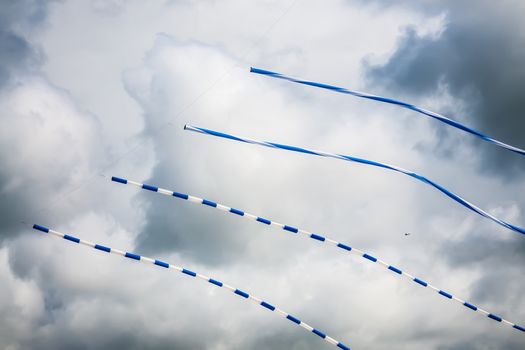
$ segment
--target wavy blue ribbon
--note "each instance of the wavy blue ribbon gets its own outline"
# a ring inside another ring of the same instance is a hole
[[[262,146],[281,149],[313,155],[325,157],[329,157],[369,165],[387,169],[405,174],[435,188],[450,198],[476,213],[497,223],[506,228],[525,235],[525,229],[511,224],[497,218],[486,212],[459,196],[425,177],[399,167],[361,158],[345,155],[324,152],[293,146],[270,142],[250,139],[194,126],[189,125],[185,125],[183,129],[210,135]]]
[[[279,73],[251,67],[250,72],[284,80],[292,82],[316,87],[354,96],[391,104],[412,110],[427,116],[438,120],[444,123],[471,134],[491,143],[519,154],[525,155],[525,150],[510,145],[502,142],[458,122],[439,114],[402,101],[361,92],[349,90],[345,88],[314,82],[293,78]]]

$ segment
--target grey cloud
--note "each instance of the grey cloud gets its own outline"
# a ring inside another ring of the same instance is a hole
[[[7,238],[11,238],[28,231],[34,222],[50,223],[67,214],[72,215],[82,207],[90,207],[84,204],[76,208],[64,206],[59,210],[50,206],[61,202],[84,181],[106,160],[105,143],[103,139],[101,125],[94,115],[78,106],[73,97],[65,90],[52,83],[41,71],[44,56],[39,47],[30,43],[28,37],[45,24],[49,3],[45,1],[4,1],[0,6],[0,111],[3,124],[9,127],[2,128],[0,142],[0,161],[2,165],[0,172],[0,212],[2,216],[0,227],[0,243]],[[78,199],[77,205],[87,200],[89,196]]]
[[[0,29],[0,85],[5,85],[17,70],[30,64],[34,64],[39,59],[35,51],[25,39],[9,31],[3,30]]]
[[[0,4],[0,93],[4,92],[5,85],[9,83],[13,77],[37,70],[41,62],[41,57],[37,49],[32,46],[23,36],[15,31],[26,25],[32,26],[40,24],[45,17],[46,5],[44,1],[27,1],[3,0]],[[3,165],[0,174],[0,212],[3,218],[1,227],[0,240],[5,237],[14,236],[19,227],[19,222],[24,205],[17,200],[18,194],[9,192],[5,187],[15,174],[6,169],[9,160],[16,148],[11,144],[6,144],[4,140],[0,157]],[[0,112],[4,123],[11,112],[3,108]]]
[[[522,117],[525,105],[521,92],[525,89],[525,50],[522,45],[525,27],[521,18],[524,8],[522,3],[510,1],[499,7],[489,2],[479,2],[474,6],[467,2],[450,2],[443,6],[430,5],[426,7],[414,5],[420,11],[434,15],[443,10],[447,15],[447,25],[439,37],[420,37],[414,29],[407,28],[395,51],[384,66],[368,67],[367,73],[372,85],[386,92],[392,92],[408,100],[435,93],[440,84],[445,84],[452,94],[461,97],[471,112],[469,117],[456,115],[451,108],[441,112],[475,127],[498,139],[523,148],[525,139],[522,132],[525,128],[525,118]],[[473,231],[464,239],[443,244],[441,251],[447,263],[453,268],[483,269],[483,275],[473,286],[473,298],[483,303],[495,299],[514,300],[517,306],[521,301],[509,297],[517,292],[504,287],[520,272],[517,268],[525,255],[525,246],[520,237],[513,237],[506,241],[489,238],[495,233],[488,227]],[[508,179],[515,179],[525,168],[522,157],[472,139],[469,143],[475,147],[475,151],[483,154],[480,170],[496,174]],[[462,132],[443,125],[435,125],[438,132],[438,143],[432,147],[417,145],[421,151],[427,153],[433,152],[447,158],[453,157],[458,145],[458,136],[452,134]],[[521,208],[524,204],[517,190],[515,199]],[[518,186],[518,182],[509,182],[509,186]]]
[[[491,230],[487,229],[477,230],[469,235],[469,240],[464,240],[449,242],[443,245],[443,251],[448,251],[447,256],[451,265],[473,266],[478,262],[482,260],[486,260],[494,264],[500,263],[507,264],[521,260],[521,263],[525,263],[525,241],[519,236],[513,237],[506,240],[490,239],[484,239],[498,234]],[[486,254],[491,251],[500,252],[503,254]],[[471,249],[464,249],[469,245]]]
[[[379,66],[369,66],[367,70],[369,81],[375,91],[380,91],[393,97],[402,97],[410,101],[417,101],[418,97],[432,95],[441,83],[445,83],[450,92],[464,101],[468,108],[468,115],[458,115],[450,111],[441,111],[452,118],[470,125],[497,139],[521,148],[525,148],[525,139],[522,134],[525,127],[523,91],[525,90],[525,49],[523,45],[525,29],[522,18],[525,9],[522,2],[510,1],[502,3],[497,6],[488,1],[478,2],[474,5],[467,1],[451,1],[444,5],[430,4],[428,6],[412,5],[421,11],[430,14],[445,12],[447,16],[447,26],[439,37],[420,37],[412,28],[407,28],[395,51],[386,64]],[[519,155],[508,152],[475,139],[465,134],[464,138],[471,138],[470,143],[484,155],[480,170],[501,175],[511,179],[525,170],[523,159]],[[455,149],[453,142],[443,154],[446,156]],[[445,145],[441,143],[433,148],[439,152]],[[435,128],[448,128],[448,126],[435,124]],[[460,131],[451,129],[450,132],[463,133]],[[413,115],[413,119],[421,117]]]
[[[83,182],[87,182],[88,178],[105,160],[104,145],[101,135],[101,129],[96,118],[78,108],[68,94],[52,85],[44,78],[37,76],[24,78],[15,86],[0,91],[0,106],[3,122],[10,126],[1,130],[1,143],[0,159],[3,165],[0,171],[0,195],[2,199],[0,205],[3,218],[1,226],[1,239],[15,236],[21,231],[27,231],[35,220],[48,225],[55,219],[66,213],[72,214],[77,210],[88,207],[87,197],[71,199],[81,207],[64,206],[62,197],[68,194]],[[49,207],[53,204],[63,204],[61,209]],[[101,194],[101,188],[94,191]]]
[[[145,122],[144,136],[152,140],[157,158],[153,173],[147,182],[165,188],[173,184],[185,184],[203,180],[187,175],[193,172],[184,170],[195,162],[187,163],[195,151],[203,149],[199,147],[192,149],[185,144],[182,138],[186,136],[181,129],[185,121],[181,118],[173,119],[178,109],[183,107],[184,99],[178,96],[169,97],[172,82],[182,78],[175,72],[170,72],[170,63],[163,55],[178,55],[184,60],[184,56],[192,56],[201,62],[207,54],[219,61],[228,59],[215,52],[211,47],[198,43],[181,43],[163,34],[157,36],[157,42],[146,57],[144,70],[150,69],[155,72],[146,83],[142,81],[137,84],[134,80],[140,79],[144,71],[129,70],[125,75],[125,82],[128,92],[143,106]],[[167,199],[147,193],[138,194],[147,204],[147,214],[146,223],[137,239],[138,249],[148,253],[162,253],[174,250],[183,254],[186,259],[195,259],[213,264],[235,261],[236,257],[235,252],[242,250],[245,245],[241,240],[235,240],[235,232],[228,232],[217,218],[220,213],[205,212],[205,208],[196,208],[175,198]],[[182,188],[174,190],[186,191]],[[170,125],[165,124],[170,121]]]
[[[502,342],[498,342],[497,346],[490,341],[490,336],[482,335],[473,340],[457,342],[453,344],[438,347],[437,350],[496,350],[501,349],[518,350],[523,348],[523,344],[521,342],[513,340],[505,340]]]
[[[127,0],[91,0],[90,3],[91,7],[94,12],[99,13],[106,16],[116,16],[120,14],[124,11]]]
[[[451,106],[439,112],[470,125],[487,134],[510,144],[523,148],[525,124],[523,116],[525,105],[521,92],[525,89],[525,50],[522,45],[525,27],[521,18],[524,10],[522,3],[510,1],[495,7],[491,2],[479,2],[474,6],[467,2],[448,2],[445,7],[434,4],[423,6],[416,4],[409,5],[424,13],[435,15],[445,11],[447,17],[445,29],[439,37],[421,37],[411,28],[406,29],[395,51],[384,66],[368,66],[367,71],[370,85],[393,97],[397,96],[408,101],[417,101],[420,96],[430,96],[438,91],[441,84],[465,103],[468,114],[462,115]],[[502,240],[495,237],[496,232],[488,226],[471,230],[464,238],[444,243],[439,250],[443,259],[452,271],[471,271],[480,275],[471,285],[470,302],[490,306],[505,317],[512,317],[523,302],[523,298],[517,297],[524,286],[519,278],[525,255],[525,242],[518,236]],[[426,154],[433,154],[457,161],[457,149],[469,144],[474,152],[482,155],[479,167],[482,173],[501,176],[505,185],[517,187],[513,197],[520,209],[525,204],[519,190],[520,175],[525,168],[522,157],[474,139],[458,130],[434,123],[439,140],[433,145],[419,143],[415,148]],[[482,340],[446,346],[442,349],[468,349],[521,348],[520,344],[513,340],[495,347],[486,334]],[[501,305],[497,300],[506,300]]]
[[[441,248],[446,263],[453,269],[459,269],[482,272],[471,286],[471,302],[475,303],[492,304],[501,311],[511,315],[525,300],[519,291],[525,286],[522,280],[515,278],[520,275],[521,267],[525,262],[525,243],[522,237],[510,237],[504,240],[494,237],[494,232],[486,229],[472,231],[463,239],[445,243]],[[496,300],[505,300],[505,304],[499,306]]]
[[[0,86],[5,84],[16,74],[27,70],[34,71],[35,66],[38,67],[42,60],[40,52],[29,43],[26,38],[16,31],[25,26],[34,27],[40,25],[45,20],[47,5],[45,1],[27,1],[3,0],[0,4]]]

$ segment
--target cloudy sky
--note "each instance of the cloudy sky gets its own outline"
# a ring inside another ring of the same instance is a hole
[[[402,99],[444,114],[517,147],[525,148],[525,46],[525,7],[521,1],[447,1],[437,2],[335,1],[151,1],[119,0],[63,1],[13,0],[0,3],[0,283],[0,348],[5,349],[87,349],[110,348],[151,349],[329,349],[331,345],[274,314],[222,290],[180,274],[150,267],[36,233],[30,225],[38,223],[82,238],[178,264],[229,283],[277,305],[356,349],[524,349],[524,334],[493,321],[364,260],[325,245],[208,208],[111,183],[112,174],[213,200],[268,218],[319,233],[364,250],[481,307],[521,325],[525,324],[524,238],[477,215],[413,179],[377,168],[252,146],[183,131],[184,123],[241,135],[388,162],[422,173],[495,215],[521,227],[525,226],[525,159],[425,117],[395,107],[251,74],[250,65],[294,76]]]

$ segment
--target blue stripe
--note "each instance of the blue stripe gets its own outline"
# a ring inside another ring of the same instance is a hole
[[[391,167],[391,166],[370,160],[354,157],[346,155],[338,154],[338,156],[340,156],[350,161],[351,161],[363,164],[374,166],[391,170],[395,171],[399,171],[396,169]]]
[[[136,260],[140,260],[141,259],[140,255],[139,255],[132,253],[126,252],[125,255],[125,257]]]
[[[465,303],[463,305],[475,311],[477,311],[478,308],[474,305],[467,302],[463,302]]]
[[[270,225],[271,223],[271,221],[261,217],[258,217],[257,220],[258,221],[265,224]]]
[[[496,321],[501,322],[502,322],[502,318],[501,317],[491,313],[491,314],[488,315],[488,317]]]
[[[306,85],[322,88],[330,90],[332,90],[344,92],[344,89],[336,87],[336,86],[319,83],[308,81],[297,81],[300,83]]]
[[[217,203],[215,203],[215,202],[204,199],[202,201],[203,206],[204,205],[205,205],[213,207],[217,207]]]
[[[272,305],[264,301],[263,301],[259,304],[262,306],[272,311],[276,310],[274,309],[276,308]]]
[[[428,285],[428,283],[418,278],[414,278],[414,280],[413,281],[425,287],[429,286]]]
[[[316,234],[312,234],[311,233],[310,238],[321,241],[325,241],[326,238],[322,236]]]
[[[513,328],[514,328],[523,332],[525,332],[525,328],[524,328],[520,326],[515,324],[514,326],[513,324]]]
[[[239,216],[244,216],[244,212],[240,210],[234,208],[230,208],[230,212],[234,214],[241,215]]]
[[[80,243],[80,239],[73,236],[71,236],[66,234],[62,237],[65,239],[76,243]]]
[[[325,334],[318,330],[314,328],[314,329],[311,331],[315,334],[324,339],[325,337],[326,339],[326,334]]]
[[[373,99],[373,100],[386,103],[393,104],[409,108],[413,107],[413,105],[399,101],[389,98],[377,96],[366,96],[368,97],[363,97],[366,98]]]
[[[452,298],[452,295],[444,291],[440,290],[438,293],[450,299]]]
[[[378,259],[374,257],[365,253],[366,254],[361,255],[365,258],[371,261],[376,262],[377,260]]]
[[[165,262],[159,260],[155,260],[154,264],[165,268],[169,268],[169,264]]]
[[[222,287],[223,285],[223,283],[219,281],[212,278],[211,278],[207,281],[210,283],[215,285],[219,287]]]
[[[241,296],[245,298],[248,298],[249,296],[249,294],[241,290],[237,289],[233,292],[236,294]]]
[[[95,245],[95,249],[97,249],[102,251],[109,252],[107,253],[111,252],[111,248],[101,245],[97,244]]]
[[[513,230],[519,232],[523,234],[525,234],[525,229],[519,227],[511,224],[509,223],[505,223]]]
[[[112,176],[111,180],[115,182],[121,183],[123,184],[127,184],[127,180],[125,179],[113,176]]]
[[[143,184],[142,187],[144,189],[151,191],[156,192],[158,191],[158,187],[152,186],[147,184]]]
[[[245,142],[244,140],[234,136],[219,132],[208,129],[197,127],[195,128],[201,132],[207,133],[214,136],[225,138],[237,141]],[[184,129],[188,128],[187,127],[185,124]]]
[[[351,247],[342,243],[338,243],[337,246],[338,247],[348,251],[351,251],[352,249]]]
[[[182,273],[184,273],[190,276],[195,277],[196,277],[196,273],[190,270],[184,269],[183,267]]]
[[[49,232],[49,229],[43,226],[36,224],[34,224],[33,227],[33,229],[41,231],[47,233]]]
[[[186,194],[175,192],[173,192],[172,196],[186,200],[190,197]]]
[[[393,266],[389,266],[388,269],[399,274],[402,274],[402,271],[399,269]]]
[[[286,318],[293,322],[297,324],[300,324],[301,322],[300,320],[291,315],[288,315]]]
[[[339,342],[337,345],[338,347],[344,350],[351,350],[349,347]]]
[[[298,228],[292,227],[293,226],[284,225],[283,229],[291,232],[296,233],[298,232]]]
[[[283,144],[268,142],[267,143],[282,149],[303,153],[314,155],[317,155],[317,153],[303,148]]]
[[[253,67],[250,67],[250,72],[255,73],[266,75],[279,75],[279,73],[277,73],[261,69]]]

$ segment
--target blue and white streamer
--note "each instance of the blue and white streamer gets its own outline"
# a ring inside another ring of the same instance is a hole
[[[180,199],[218,209],[224,212],[228,212],[235,215],[270,226],[274,226],[293,234],[301,234],[301,235],[322,243],[326,243],[341,249],[346,252],[359,256],[398,275],[406,278],[423,287],[429,288],[445,298],[456,301],[469,309],[477,312],[493,320],[512,327],[517,330],[525,332],[524,328],[497,315],[480,308],[445,291],[390,264],[376,257],[361,250],[319,234],[314,233],[289,225],[282,224],[264,217],[257,216],[238,209],[232,208],[216,202],[186,194],[173,191],[117,177],[112,177],[112,181],[123,184],[128,184],[150,191],[155,192]]]
[[[411,104],[393,99],[356,91],[349,90],[345,88],[314,82],[289,77],[282,74],[261,69],[251,67],[250,72],[285,80],[292,82],[316,87],[354,96],[386,103],[395,105],[412,110],[437,120],[478,137],[485,141],[489,142],[498,146],[519,154],[525,155],[525,150],[519,148],[502,142],[471,128],[437,113],[427,110]]]
[[[261,141],[233,135],[185,124],[184,129],[210,135],[262,146],[290,151],[325,157],[329,157],[378,167],[402,173],[418,180],[435,188],[450,198],[476,213],[497,223],[504,227],[519,233],[525,234],[525,229],[511,224],[497,218],[457,195],[425,177],[404,169],[400,167],[396,166],[356,157],[319,151],[266,141]]]
[[[33,229],[50,234],[56,237],[64,239],[74,243],[81,244],[100,251],[114,254],[134,260],[139,261],[151,266],[155,266],[163,268],[175,270],[191,277],[200,279],[217,287],[226,289],[243,298],[251,301],[283,317],[325,340],[327,342],[343,350],[351,350],[348,346],[329,336],[323,332],[307,324],[296,317],[273,305],[242,290],[229,285],[218,280],[195,272],[191,270],[159,260],[139,255],[135,253],[123,251],[117,249],[83,240],[71,235],[62,233],[37,224],[34,224]]]

